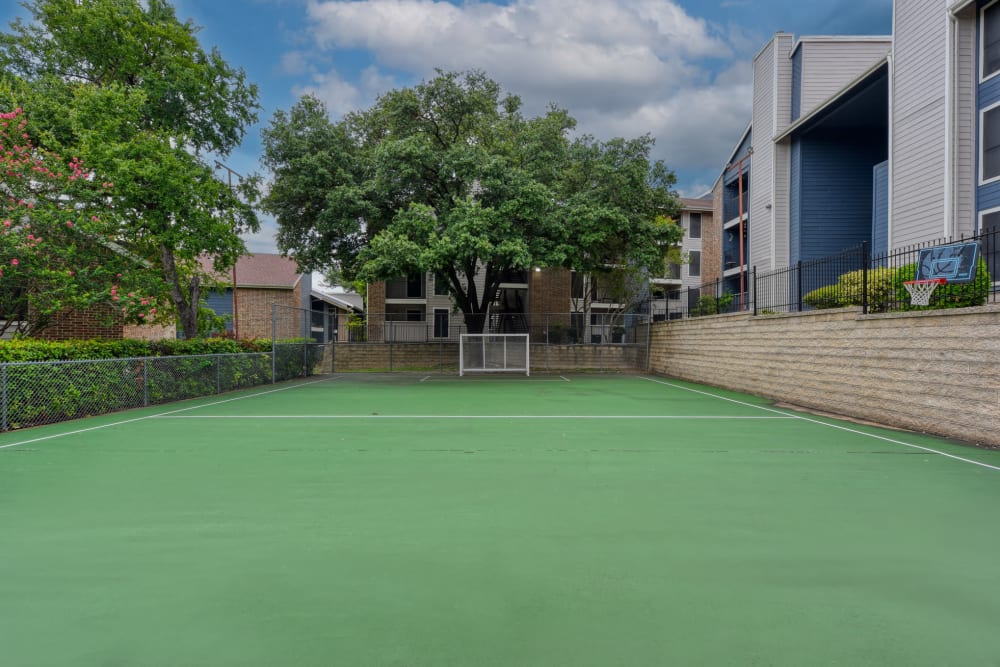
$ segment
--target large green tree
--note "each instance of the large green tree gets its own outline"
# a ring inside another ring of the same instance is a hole
[[[480,71],[442,74],[419,85],[386,93],[370,108],[332,122],[321,102],[305,96],[288,112],[278,111],[264,134],[264,165],[273,173],[274,183],[262,205],[278,217],[280,247],[309,269],[338,271],[347,279],[384,280],[416,272],[431,272],[445,280],[471,331],[480,331],[490,304],[506,272],[534,267],[565,267],[585,271],[603,271],[625,265],[661,272],[668,247],[678,241],[682,230],[669,219],[677,210],[673,174],[660,162],[650,161],[651,137],[600,142],[589,136],[570,138],[576,122],[565,110],[553,107],[538,117],[525,117],[518,96],[503,95],[499,85]]]
[[[39,148],[81,156],[98,179],[114,184],[108,194],[116,225],[111,237],[116,243],[154,266],[186,336],[197,335],[197,313],[207,275],[198,258],[211,255],[217,271],[225,271],[245,249],[239,233],[260,227],[252,207],[255,181],[244,182],[236,193],[213,176],[210,160],[226,156],[239,144],[248,126],[257,120],[257,87],[247,82],[244,72],[227,64],[216,50],[207,52],[199,45],[193,23],[179,21],[172,6],[162,0],[34,0],[24,4],[33,19],[13,22],[8,33],[0,34],[0,74],[31,110],[33,119],[45,130],[39,136]]]

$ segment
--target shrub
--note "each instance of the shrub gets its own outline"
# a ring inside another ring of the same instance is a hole
[[[992,280],[985,261],[980,257],[978,262],[975,276],[973,282],[941,285],[936,288],[930,298],[929,306],[915,306],[910,303],[910,297],[903,283],[914,279],[916,272],[916,263],[905,265],[899,268],[896,274],[894,284],[894,296],[900,310],[944,309],[984,305],[991,288]]]
[[[700,296],[695,306],[691,311],[691,316],[695,317],[700,316],[711,315],[729,312],[734,298],[733,294],[727,292],[718,297],[707,295]]]
[[[823,309],[840,307],[839,296],[839,289],[838,285],[828,285],[816,289],[809,292],[803,296],[803,301],[808,305],[816,309]]]

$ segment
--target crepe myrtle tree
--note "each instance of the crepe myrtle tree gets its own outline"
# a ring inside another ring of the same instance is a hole
[[[157,321],[159,314],[155,290],[141,262],[110,241],[114,231],[114,213],[110,204],[114,183],[99,179],[78,156],[62,156],[39,148],[32,139],[35,129],[24,109],[16,107],[0,113],[0,304],[0,331],[31,335],[44,330],[55,314],[84,309],[103,319],[137,323]]]
[[[236,192],[214,177],[210,161],[227,155],[242,141],[246,128],[257,120],[257,87],[247,82],[244,72],[227,64],[216,50],[205,51],[197,39],[197,26],[178,19],[172,6],[163,0],[29,0],[23,3],[31,20],[16,19],[0,37],[0,82],[19,91],[39,128],[38,147],[65,155],[77,155],[105,180],[116,184],[110,194],[116,226],[108,239],[144,262],[156,272],[163,297],[177,317],[185,337],[198,336],[197,313],[208,276],[198,258],[211,255],[217,272],[225,272],[246,249],[239,234],[260,228],[253,208],[257,179],[246,179]]]
[[[471,333],[483,331],[486,313],[506,271],[536,267],[564,267],[597,272],[612,264],[624,264],[659,273],[669,248],[679,240],[682,231],[671,219],[680,208],[672,188],[676,178],[660,161],[650,161],[651,137],[600,141],[590,136],[569,137],[576,123],[566,110],[552,106],[541,116],[525,117],[518,96],[502,94],[500,86],[480,71],[438,72],[437,76],[416,86],[387,92],[370,108],[332,122],[322,102],[305,96],[289,112],[278,111],[264,132],[264,165],[275,177],[262,206],[277,217],[280,249],[295,256],[304,269],[338,272],[344,280],[385,280],[417,272],[431,272],[444,280]]]

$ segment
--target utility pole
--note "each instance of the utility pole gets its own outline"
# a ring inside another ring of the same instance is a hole
[[[233,312],[233,329],[234,337],[239,341],[238,314],[237,274],[236,263],[234,263],[232,270],[233,296],[232,300]],[[233,191],[233,183],[232,179],[235,174],[242,181],[243,176],[220,161],[216,159],[215,164],[216,168],[223,169],[227,172],[227,179],[230,190]]]

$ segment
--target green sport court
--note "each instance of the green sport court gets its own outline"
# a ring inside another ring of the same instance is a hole
[[[1000,665],[1000,452],[773,407],[764,400],[655,376],[442,376],[357,374],[330,376],[3,435],[0,439],[0,664],[13,666],[378,665]]]

